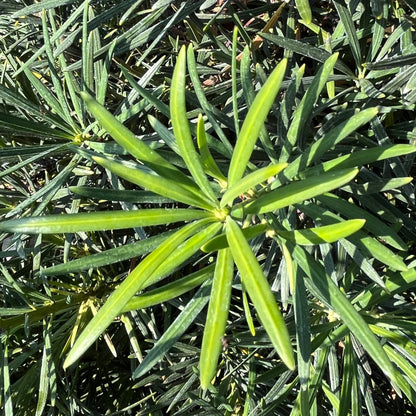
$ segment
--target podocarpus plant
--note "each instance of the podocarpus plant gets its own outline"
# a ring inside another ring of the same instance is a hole
[[[309,394],[316,394],[317,367],[311,367],[311,356],[317,344],[312,342],[308,298],[321,304],[331,324],[323,334],[333,343],[344,337],[350,363],[354,362],[351,338],[359,343],[398,390],[402,390],[412,401],[414,392],[405,379],[405,364],[398,369],[394,364],[394,357],[375,336],[380,334],[366,315],[375,299],[395,290],[398,278],[410,283],[416,279],[415,269],[409,269],[403,259],[371,235],[381,235],[393,247],[405,248],[394,230],[381,226],[379,220],[331,191],[347,186],[359,175],[359,166],[416,151],[412,145],[393,145],[373,147],[321,162],[322,155],[375,117],[380,110],[376,107],[364,108],[326,132],[294,160],[290,156],[300,141],[305,123],[337,62],[337,54],[330,56],[322,66],[297,107],[288,126],[285,146],[274,162],[264,162],[261,167],[250,161],[268,114],[275,102],[286,72],[287,60],[281,60],[254,99],[239,131],[228,168],[217,162],[210,149],[210,137],[206,136],[204,117],[200,116],[196,125],[190,125],[186,114],[186,61],[196,89],[194,51],[183,47],[179,53],[171,85],[170,110],[176,151],[181,160],[177,166],[141,141],[86,92],[81,94],[87,108],[106,132],[139,163],[132,163],[81,149],[77,151],[119,177],[169,201],[167,207],[149,208],[132,211],[115,211],[45,216],[2,221],[0,230],[17,233],[46,234],[88,232],[179,223],[179,228],[161,239],[151,251],[114,290],[106,290],[99,310],[79,335],[71,348],[64,364],[65,369],[74,365],[119,314],[171,299],[203,283],[197,295],[181,314],[184,325],[172,325],[134,372],[134,378],[146,373],[178,338],[210,298],[199,363],[200,382],[203,389],[210,389],[215,376],[228,316],[232,287],[240,282],[244,300],[247,293],[259,319],[281,360],[292,371],[297,370],[301,387],[296,405],[302,414],[308,413]],[[393,270],[382,279],[366,266],[377,290],[368,285],[355,300],[347,299],[343,290],[326,271],[325,265],[310,247],[324,246],[342,240],[347,252],[352,256],[366,252],[379,267]],[[285,262],[289,294],[293,303],[296,325],[291,337],[273,292],[249,241],[258,236],[275,241]],[[44,269],[43,276],[73,272],[113,261],[117,254],[105,258],[105,253],[72,261]],[[207,252],[212,254],[210,263],[198,272],[152,289],[152,285],[167,277],[182,264]],[[293,219],[304,214],[322,226],[298,229]],[[248,322],[253,331],[253,318],[248,303],[244,302]],[[73,187],[72,192],[88,195],[88,189]],[[281,105],[289,104],[290,96],[284,98]],[[85,305],[90,301],[87,294],[82,300]],[[133,247],[126,256],[134,257]],[[345,371],[354,371],[352,363]],[[404,178],[396,187],[410,180]],[[338,324],[331,334],[334,322]],[[192,136],[196,136],[197,149]],[[297,76],[302,77],[302,67]]]

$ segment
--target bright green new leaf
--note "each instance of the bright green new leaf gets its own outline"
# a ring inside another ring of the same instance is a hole
[[[273,71],[261,89],[256,96],[248,112],[241,128],[231,160],[228,175],[229,186],[233,185],[242,178],[259,135],[268,114],[273,104],[278,93],[286,71],[287,60],[283,59]]]
[[[222,188],[225,188],[227,184],[227,180],[220,170],[211,153],[208,146],[206,138],[205,127],[202,115],[200,114],[198,118],[197,127],[197,143],[201,156],[201,161],[207,173],[217,180]]]
[[[312,14],[309,2],[309,0],[295,0],[296,6],[301,17],[306,23],[311,23],[312,19]]]
[[[225,249],[219,250],[216,265],[212,286],[209,306],[204,330],[199,367],[200,367],[200,380],[202,389],[207,389],[215,376],[219,357],[222,347],[221,339],[224,335],[228,316],[234,270],[234,264],[230,249]]]
[[[173,222],[186,221],[210,217],[208,213],[200,210],[184,209],[146,209],[148,210],[126,211],[112,211],[69,214],[54,215],[8,220],[0,223],[0,230],[19,233],[36,234],[72,233],[77,232],[112,230],[166,224]]]
[[[180,50],[174,70],[171,87],[170,100],[170,110],[173,130],[180,152],[181,156],[185,162],[195,181],[207,197],[217,204],[217,198],[205,173],[198,154],[195,149],[188,120],[186,114],[185,84],[186,78],[186,48],[184,45]],[[190,45],[188,52],[193,53]]]
[[[133,156],[162,176],[176,181],[181,185],[190,191],[198,191],[194,182],[164,158],[155,151],[151,149],[143,142],[139,139],[126,127],[121,123],[100,104],[84,91],[80,93],[88,109],[101,125],[113,139]]]
[[[172,282],[152,290],[140,294],[140,295],[132,297],[122,309],[122,313],[134,310],[147,308],[147,307],[160,304],[169,300],[177,297],[193,289],[211,277],[214,273],[215,265],[212,264],[204,268]]]
[[[165,241],[139,264],[112,294],[89,323],[77,340],[67,357],[64,363],[64,368],[68,367],[78,360],[83,354],[105,330],[111,323],[116,316],[121,312],[128,302],[137,292],[145,287],[156,279],[154,276],[157,272],[158,268],[170,262],[170,258],[175,251],[189,238],[199,231],[202,227],[206,227],[209,235],[215,234],[218,230],[218,223],[207,227],[211,220],[204,219],[188,224],[178,231],[169,239]],[[181,254],[185,255],[187,254],[184,249]],[[172,269],[178,265],[172,264]]]
[[[223,207],[230,204],[231,205],[235,198],[249,191],[256,186],[272,178],[284,169],[287,165],[287,163],[278,163],[280,164],[275,164],[261,168],[247,175],[230,187],[226,191],[221,199],[220,206]]]
[[[347,237],[354,233],[363,227],[366,221],[361,219],[355,219],[346,221],[336,224],[319,227],[300,230],[288,231],[277,231],[277,235],[281,236],[286,239],[294,242],[300,245],[313,245],[325,243],[331,243],[343,238]]]
[[[316,176],[309,177],[300,181],[296,181],[267,193],[262,194],[256,199],[244,205],[244,203],[232,210],[232,214],[238,215],[241,208],[247,213],[264,213],[273,211],[314,197],[339,187],[347,183],[357,175],[359,169],[345,169],[326,173]]]
[[[190,205],[200,207],[205,209],[212,210],[214,206],[214,203],[208,200],[200,191],[195,193],[184,187],[172,178],[167,178],[155,175],[130,167],[111,159],[99,157],[94,157],[94,160],[101,165],[117,175],[131,182],[162,196]]]
[[[227,238],[234,260],[241,275],[242,281],[257,311],[258,316],[268,335],[274,347],[283,361],[289,369],[295,369],[295,362],[289,334],[283,318],[266,278],[241,229],[231,217],[227,217],[226,224],[226,232]]]

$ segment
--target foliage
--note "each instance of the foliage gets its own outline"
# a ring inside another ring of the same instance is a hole
[[[132,0],[120,2],[46,0],[28,5],[9,0],[1,6],[0,159],[1,246],[1,404],[6,415],[79,414],[224,414],[229,415],[412,414],[416,403],[414,288],[416,277],[413,165],[415,149],[414,26],[416,3],[409,1],[210,1],[181,2]]]

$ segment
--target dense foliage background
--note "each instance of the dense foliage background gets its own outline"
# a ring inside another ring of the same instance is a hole
[[[0,282],[1,386],[0,407],[5,415],[205,415],[395,415],[414,414],[416,403],[415,243],[416,236],[414,164],[416,81],[415,0],[256,1],[106,1],[44,0],[40,2],[7,0],[0,3]],[[242,144],[258,139],[242,166],[253,174],[272,165],[273,175],[248,178],[242,191],[216,212],[218,223],[225,223],[223,242],[201,242],[195,251],[180,259],[167,257],[164,282],[154,281],[118,311],[114,320],[74,365],[62,366],[80,334],[109,297],[156,248],[168,241],[188,219],[161,222],[148,226],[134,220],[120,229],[118,213],[158,208],[178,212],[192,204],[135,182],[137,172],[164,178],[163,170],[134,153],[135,142],[118,122],[181,172],[197,177],[178,126],[187,124],[198,141],[198,153],[216,198],[224,193],[239,168],[236,153],[245,155]],[[206,321],[211,284],[220,245],[227,253],[227,240],[235,262],[229,308],[214,385],[201,390],[199,363],[215,362],[217,350],[201,349],[204,328],[216,328]],[[296,358],[295,370],[276,344],[265,316],[266,302],[251,285],[246,273],[260,276],[263,270],[281,312]],[[90,221],[80,226],[34,222],[30,230],[29,217],[98,212],[96,228]],[[276,206],[269,198],[281,185],[290,202]],[[261,267],[251,271],[239,261],[248,252]],[[235,235],[250,243],[250,251],[238,253]],[[173,75],[182,46],[182,60],[184,71]],[[186,102],[186,113],[180,97],[182,80]],[[278,164],[289,165],[279,176]],[[235,234],[248,227],[252,234]]]

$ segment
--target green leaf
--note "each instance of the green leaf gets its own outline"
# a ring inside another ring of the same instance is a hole
[[[297,357],[298,369],[301,388],[307,391],[310,373],[311,347],[311,334],[309,308],[308,303],[308,299],[304,282],[304,275],[297,270],[294,274],[295,278],[295,281],[293,293],[293,299],[296,327],[296,338],[298,346]]]
[[[208,201],[200,191],[192,192],[188,187],[184,187],[182,183],[173,180],[173,178],[168,178],[148,173],[136,168],[129,167],[123,164],[109,158],[93,157],[94,160],[102,166],[119,176],[131,182],[162,196],[193,206],[197,206],[206,209],[210,210],[213,208],[214,204]]]
[[[4,393],[4,397],[3,401],[5,416],[13,416],[13,407],[12,394],[10,382],[10,372],[9,359],[8,342],[8,338],[9,337],[5,336],[5,341],[2,340],[2,345],[4,341],[4,348],[0,348],[0,353],[2,353],[1,359],[2,363],[2,384]]]
[[[144,143],[140,140],[127,128],[121,123],[99,103],[86,93],[82,91],[81,95],[88,109],[110,136],[133,156],[162,176],[176,181],[190,191],[199,191],[194,182],[155,151],[151,149]]]
[[[280,357],[287,367],[292,370],[295,368],[295,362],[289,334],[282,316],[266,278],[241,229],[231,217],[227,217],[226,224],[226,232],[227,238],[234,260],[241,275],[242,281],[257,311],[260,320]]]
[[[359,250],[358,251],[365,255],[366,259],[374,258],[395,270],[406,271],[407,269],[406,265],[401,257],[385,246],[381,242],[361,230],[346,238],[353,244],[353,251]],[[312,218],[317,219],[324,224],[332,224],[344,221],[339,216],[316,205],[312,204],[305,204],[296,206]],[[381,280],[380,284],[384,287],[384,283]],[[354,257],[353,253],[350,254]]]
[[[225,177],[222,173],[214,159],[209,149],[206,138],[205,127],[202,115],[200,114],[198,118],[197,127],[197,143],[201,156],[201,161],[207,173],[216,179],[217,179],[221,187],[224,188],[227,186],[227,181]]]
[[[367,352],[380,368],[391,380],[395,381],[396,377],[395,370],[392,363],[389,359],[382,347],[367,324],[359,313],[326,273],[323,267],[315,261],[312,256],[299,246],[293,246],[291,250],[294,259],[310,279],[315,287],[319,292],[320,297],[338,314],[341,320],[345,323]]]
[[[351,336],[347,336],[344,342],[345,346],[344,350],[343,373],[341,391],[338,416],[347,416],[350,407],[352,386],[353,378],[357,377],[355,373],[355,369],[357,365],[354,359],[352,345],[351,340]]]
[[[331,225],[301,230],[289,231],[277,231],[277,235],[281,236],[286,239],[300,245],[313,245],[327,243],[331,243],[343,238],[347,237],[354,233],[363,227],[366,221],[362,219],[354,219]]]
[[[47,401],[49,386],[49,372],[51,356],[51,347],[47,345],[46,338],[50,336],[51,329],[51,325],[50,320],[44,322],[44,330],[45,344],[43,350],[41,363],[40,374],[39,378],[40,378],[38,399],[37,403],[35,416],[40,416],[43,414]]]
[[[336,212],[348,218],[361,218],[366,221],[365,228],[379,238],[385,241],[386,243],[399,250],[407,250],[407,245],[391,226],[388,225],[367,211],[358,206],[332,194],[328,193],[317,197],[318,200]]]
[[[302,177],[305,177],[302,171],[314,162],[318,163],[321,157],[334,146],[339,143],[360,127],[375,117],[378,113],[378,109],[373,107],[359,111],[347,120],[339,125],[326,132],[323,137],[313,143],[285,169],[285,178],[290,179],[298,174]],[[353,165],[348,167],[355,167]]]
[[[261,37],[283,48],[288,49],[298,54],[306,56],[311,58],[319,62],[325,62],[332,55],[324,49],[313,46],[312,44],[306,43],[285,37],[268,33],[260,33]],[[334,67],[339,70],[339,71],[347,75],[355,78],[354,74],[349,67],[340,60],[338,60]]]
[[[287,133],[287,142],[283,147],[280,161],[285,162],[289,157],[292,149],[300,139],[300,135],[304,133],[307,122],[311,116],[313,108],[327,82],[328,77],[333,71],[333,69],[338,59],[338,52],[328,58],[316,74],[311,84],[304,95],[300,103],[295,109],[291,123]]]
[[[140,377],[152,368],[169,350],[186,330],[195,320],[195,317],[199,315],[209,300],[210,286],[208,281],[204,283],[192,299],[185,307],[180,314],[159,339],[158,341],[142,362],[136,369],[133,374],[133,378],[135,379]]]
[[[193,273],[157,288],[141,294],[137,296],[132,297],[123,308],[121,312],[125,313],[129,311],[146,308],[150,306],[157,305],[179,296],[193,289],[214,275],[215,264],[211,264]]]
[[[208,198],[217,204],[217,198],[205,173],[198,154],[194,146],[188,119],[186,115],[185,87],[186,71],[186,48],[184,45],[180,50],[174,70],[171,87],[170,98],[170,110],[173,130],[180,152],[181,156],[185,162],[195,181]],[[188,53],[193,53],[193,49],[189,46]]]
[[[298,10],[300,16],[302,20],[303,20],[307,23],[311,23],[312,21],[312,14],[309,2],[309,0],[295,0],[296,6]]]
[[[360,46],[357,35],[357,31],[354,25],[352,15],[344,0],[334,0],[333,3],[337,11],[340,18],[346,35],[349,42],[352,54],[359,72],[361,72],[361,68],[362,60]]]
[[[300,181],[296,181],[267,193],[263,194],[253,201],[246,204],[242,204],[243,211],[247,213],[257,213],[259,214],[273,211],[277,209],[292,205],[317,196],[321,194],[337,188],[347,183],[357,175],[359,169],[344,169],[326,173],[316,176],[309,177]],[[238,215],[238,207],[231,211]]]
[[[68,188],[71,192],[86,198],[96,199],[97,200],[116,201],[120,201],[144,204],[155,204],[172,203],[173,200],[156,194],[152,192],[146,191],[135,190],[99,188],[95,188],[88,186],[70,186]]]
[[[215,376],[219,357],[222,349],[222,344],[221,340],[224,335],[228,317],[231,295],[232,284],[234,273],[234,264],[230,249],[225,249],[219,250],[217,258],[215,272],[212,286],[209,306],[204,330],[199,367],[200,367],[200,380],[202,389],[207,389]]]
[[[326,162],[321,165],[308,169],[303,175],[309,176],[310,175],[318,175],[323,172],[327,172],[333,169],[344,169],[362,165],[402,155],[413,153],[416,151],[416,146],[407,144],[399,144],[395,145],[374,147],[350,153],[350,154],[341,156]]]
[[[179,249],[184,257],[188,254],[185,250],[180,249],[181,245],[190,237],[203,227],[209,224],[210,220],[200,220],[187,225],[178,231],[169,239],[164,242],[141,262],[129,275],[113,293],[99,310],[97,314],[89,323],[77,340],[67,357],[64,363],[64,368],[68,367],[77,361],[83,354],[105,330],[111,323],[116,316],[121,312],[128,302],[137,292],[145,287],[149,280],[151,282],[158,278],[157,273],[158,268],[170,263],[170,258],[175,251]],[[211,236],[217,232],[219,224],[213,224],[204,230]],[[172,264],[172,268],[176,267],[176,264]]]
[[[209,217],[210,215],[204,211],[188,209],[147,209],[149,210],[125,211],[114,211],[68,214],[43,216],[4,221],[0,223],[0,230],[9,232],[33,234],[76,233],[75,232],[97,231],[128,228],[166,224],[173,222],[186,221],[190,221],[196,219]]]
[[[47,139],[52,138],[71,140],[73,139],[74,135],[69,134],[58,129],[54,129],[44,125],[44,124],[37,122],[29,121],[25,119],[9,114],[0,113],[0,117],[1,129],[2,132],[12,132],[27,136],[42,137]]]
[[[55,8],[74,3],[77,1],[75,0],[43,0],[42,2],[29,5],[20,9],[13,14],[12,17],[17,18],[22,16],[34,14],[51,8]]]
[[[191,80],[193,89],[203,112],[206,116],[216,134],[224,146],[224,154],[231,155],[233,149],[228,139],[221,126],[222,122],[225,125],[230,127],[232,123],[225,114],[208,100],[201,85],[196,62],[194,54],[188,52],[187,59],[189,76]]]
[[[133,243],[120,246],[97,253],[85,256],[46,268],[41,270],[41,274],[46,276],[73,273],[92,268],[97,269],[103,266],[119,262],[143,255],[148,253],[159,246],[162,242],[170,237],[176,230],[170,230],[172,231],[163,232],[151,237]]]
[[[250,191],[254,187],[272,178],[284,169],[287,165],[287,163],[281,163],[277,164],[271,165],[259,169],[247,175],[241,179],[233,185],[227,189],[222,198],[220,203],[220,207],[223,207],[227,205],[231,205],[235,198]]]
[[[243,175],[262,127],[279,91],[286,70],[287,60],[283,59],[272,72],[256,96],[248,112],[241,128],[231,160],[228,175],[229,186],[233,185],[240,180]]]

